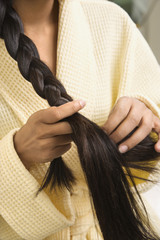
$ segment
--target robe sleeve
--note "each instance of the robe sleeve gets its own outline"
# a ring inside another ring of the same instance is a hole
[[[124,96],[134,97],[143,102],[144,102],[147,107],[151,109],[151,110],[156,116],[160,118],[160,67],[151,49],[146,41],[136,26],[132,21],[126,13],[125,15],[125,20],[127,36],[128,41],[125,43],[124,50],[124,55],[122,58],[122,72],[121,79],[119,87],[119,93],[117,99]],[[147,182],[137,181],[139,191],[144,192],[154,184]],[[160,173],[158,174],[150,174],[148,177],[149,179],[158,181],[160,178]],[[160,161],[157,161],[156,167],[160,170]],[[139,172],[140,176],[142,177],[144,176],[142,172]]]
[[[69,226],[73,225],[74,219],[74,215],[70,201],[69,197],[63,200],[63,204],[66,209],[65,213],[59,210],[53,203],[45,192],[43,190],[36,198],[35,195],[40,185],[31,173],[25,168],[20,159],[15,149],[13,140],[14,134],[19,130],[18,126],[10,130],[9,129],[11,126],[4,125],[0,120],[0,132],[2,133],[7,132],[7,128],[8,126],[8,131],[3,138],[1,133],[0,148],[0,216],[0,239],[12,239],[9,237],[18,236],[14,239],[19,239],[38,240],[43,239],[50,235],[55,233]],[[15,118],[11,110],[4,100],[0,98],[0,114],[2,118],[5,112],[13,125],[17,126],[15,121],[15,125],[14,123]]]

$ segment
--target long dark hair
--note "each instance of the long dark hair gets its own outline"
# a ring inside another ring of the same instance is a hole
[[[132,176],[131,169],[139,169],[150,173],[156,170],[152,167],[153,159],[156,160],[160,155],[154,149],[155,141],[149,135],[144,140],[131,150],[124,154],[120,153],[117,146],[100,127],[79,113],[77,113],[63,120],[69,121],[73,132],[72,138],[77,147],[81,165],[85,176],[102,233],[105,240],[115,240],[119,239],[128,240],[156,240],[160,239],[151,228],[145,207],[135,184],[135,176]],[[72,100],[59,80],[55,78],[50,70],[40,59],[36,46],[24,33],[23,25],[21,19],[13,8],[11,0],[0,0],[0,36],[4,41],[8,52],[13,59],[17,61],[19,69],[23,77],[32,84],[37,94],[41,97],[47,100],[50,106],[58,106]],[[71,171],[66,166],[61,157],[52,161],[42,184],[40,191],[50,184],[52,190],[57,185],[60,187],[65,187],[71,189],[76,180]],[[137,129],[135,129],[125,138],[127,138]],[[133,189],[131,189],[129,182],[133,184]]]

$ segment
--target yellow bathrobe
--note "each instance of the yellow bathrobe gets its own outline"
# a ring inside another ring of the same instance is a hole
[[[121,8],[114,4],[103,0],[59,0],[60,5],[58,30],[56,76],[64,85],[70,95],[75,99],[85,99],[88,105],[80,112],[100,126],[105,122],[110,111],[118,98],[122,96],[130,96],[135,97],[142,101],[160,118],[160,69],[156,60],[146,42],[141,35],[139,31],[129,17]],[[37,95],[30,84],[21,75],[18,69],[17,64],[9,55],[5,47],[4,41],[0,38],[0,160],[0,240],[39,240],[43,239],[50,240],[92,240],[103,239],[99,230],[96,231],[89,198],[88,191],[80,164],[75,145],[63,156],[66,163],[72,170],[78,179],[78,182],[71,195],[67,190],[54,192],[50,195],[47,190],[43,191],[35,198],[35,194],[49,164],[38,164],[29,171],[25,168],[18,156],[14,148],[13,137],[17,130],[22,127],[33,113],[41,109],[49,107],[48,103]],[[139,182],[138,189],[142,192],[153,186],[149,182]],[[154,216],[154,223],[157,227],[160,222],[156,216]],[[150,175],[150,179],[158,179],[160,175]],[[156,167],[160,167],[159,161]]]

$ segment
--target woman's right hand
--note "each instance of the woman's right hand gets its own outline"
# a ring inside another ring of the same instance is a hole
[[[36,163],[40,163],[51,162],[55,158],[60,156],[66,152],[71,148],[71,143],[72,139],[71,136],[72,130],[68,122],[64,121],[62,122],[58,122],[61,120],[72,115],[80,110],[85,106],[85,102],[81,100],[77,100],[65,104],[58,107],[51,107],[38,111],[31,115],[26,123],[14,136],[14,143],[15,149],[25,167],[29,170],[30,167]]]

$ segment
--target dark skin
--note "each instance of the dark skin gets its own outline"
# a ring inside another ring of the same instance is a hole
[[[14,0],[13,2],[13,6],[20,16],[22,20],[24,27],[24,32],[35,44],[38,50],[41,60],[45,62],[55,76],[56,74],[56,67],[57,47],[58,25],[58,21],[59,7],[58,0],[29,0],[31,1],[25,0]]]

